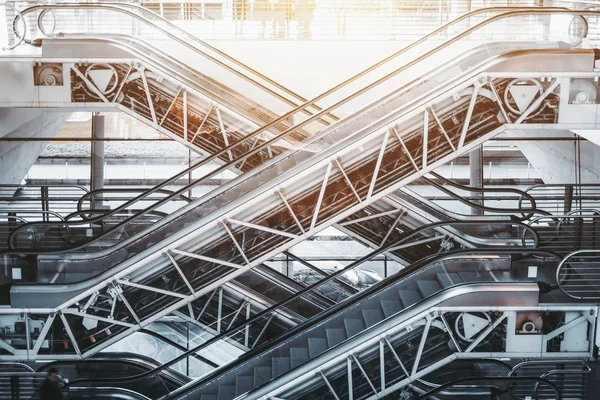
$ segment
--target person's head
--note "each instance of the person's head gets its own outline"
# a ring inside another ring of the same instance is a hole
[[[58,369],[53,367],[54,368],[50,368],[48,371],[47,377],[52,381],[57,381]]]

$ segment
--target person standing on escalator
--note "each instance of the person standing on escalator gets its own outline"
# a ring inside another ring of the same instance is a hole
[[[40,400],[63,400],[62,392],[59,386],[58,377],[58,370],[55,368],[50,368],[46,377],[40,388]]]

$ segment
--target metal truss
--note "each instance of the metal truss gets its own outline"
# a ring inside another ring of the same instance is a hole
[[[83,317],[99,321],[103,330],[113,327],[104,340],[97,340],[83,352],[74,346],[78,355],[87,357],[125,336],[209,294],[225,283],[267,260],[392,193],[396,190],[497,135],[508,130],[535,128],[542,124],[549,129],[567,127],[589,129],[597,127],[595,120],[565,124],[557,123],[555,108],[565,102],[562,95],[573,77],[594,79],[595,73],[556,73],[544,77],[543,90],[520,115],[511,115],[503,101],[493,94],[494,90],[506,89],[512,80],[533,79],[530,73],[480,73],[455,85],[441,96],[437,93],[420,100],[418,104],[395,109],[383,118],[369,124],[350,137],[343,136],[340,143],[315,154],[310,149],[311,163],[285,165],[291,159],[280,157],[243,181],[235,180],[218,189],[216,195],[239,188],[233,201],[215,207],[202,198],[189,206],[187,211],[197,204],[210,209],[212,213],[189,214],[195,222],[177,232],[158,246],[123,263],[120,271],[56,308],[43,310],[2,310],[1,313],[16,313],[56,315],[65,323],[65,315],[77,316],[72,322],[78,325]],[[113,308],[118,308],[119,318],[110,309],[95,314],[81,306],[97,296],[114,299]],[[161,300],[150,308],[140,300],[149,294]],[[173,290],[160,286],[166,280],[180,283]],[[57,355],[29,354],[34,358],[57,358]],[[302,160],[308,155],[299,150],[295,153]],[[209,280],[202,278],[209,270],[213,277]],[[132,305],[127,297],[136,299]]]
[[[353,398],[378,399],[407,387],[455,360],[507,359],[552,360],[563,363],[571,359],[591,359],[593,355],[592,339],[582,351],[562,351],[550,346],[560,335],[583,328],[584,336],[593,337],[597,322],[598,308],[587,306],[548,305],[541,307],[481,307],[464,305],[460,307],[437,306],[409,316],[401,314],[386,321],[384,329],[379,329],[377,334],[361,335],[344,344],[339,351],[331,350],[336,356],[320,357],[291,372],[291,377],[285,375],[268,385],[266,389],[251,392],[247,398],[265,400],[296,398],[301,394],[326,394],[336,398]],[[575,316],[569,322],[542,335],[537,335],[539,340],[529,342],[526,332],[520,332],[515,318],[519,315],[542,312],[550,313],[568,313]],[[481,323],[476,330],[465,334],[466,318],[476,317]]]
[[[172,67],[153,61],[135,48],[120,43],[115,45],[106,39],[107,46],[123,47],[134,57],[128,58],[72,59],[58,58],[2,59],[3,63],[16,62],[23,66],[35,63],[34,72],[35,77],[46,81],[35,81],[36,86],[47,86],[49,82],[71,88],[70,98],[63,97],[46,100],[42,98],[27,102],[11,101],[10,106],[25,107],[65,108],[83,110],[113,109],[123,112],[165,135],[202,154],[211,155],[241,139],[277,117],[274,113],[231,90],[194,71],[185,74]],[[284,122],[280,122],[265,130],[254,139],[254,146],[270,138],[275,134],[290,127]],[[271,155],[280,153],[282,148],[291,148],[289,142],[281,141],[273,148],[267,148]],[[228,157],[222,157],[222,162],[230,162],[235,154],[229,150]],[[253,167],[251,160],[245,160],[246,169]],[[103,79],[95,78],[107,74]]]

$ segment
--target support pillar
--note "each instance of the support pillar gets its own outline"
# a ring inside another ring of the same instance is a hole
[[[474,188],[483,188],[483,145],[480,145],[469,153],[469,162],[470,182],[470,186]],[[472,192],[471,194],[474,199],[473,203],[483,205],[483,194]],[[471,215],[484,215],[483,211],[475,208],[471,208]]]
[[[90,191],[98,190],[104,188],[104,177],[105,173],[104,169],[105,163],[105,128],[104,130],[105,121],[104,116],[97,113],[93,113],[92,118],[92,130],[91,153],[91,160]],[[102,208],[102,200],[94,200],[94,208]]]

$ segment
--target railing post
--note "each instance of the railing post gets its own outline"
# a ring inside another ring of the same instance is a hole
[[[470,186],[474,188],[483,188],[483,145],[481,145],[472,150],[469,154]],[[475,193],[474,196],[478,199],[473,201],[476,204],[483,206],[483,193]],[[471,208],[471,215],[483,215],[483,209]]]
[[[17,376],[12,376],[10,377],[11,387],[11,399],[14,400],[20,400],[20,384],[19,377]]]
[[[104,137],[104,116],[94,113],[92,117],[92,125],[91,160],[90,183],[90,191],[100,190],[104,188],[104,165],[105,151],[104,144],[105,146]],[[93,208],[101,208],[103,202],[101,198],[100,200],[93,200]]]
[[[563,212],[565,215],[569,213],[572,209],[573,195],[574,189],[572,185],[566,185],[565,187],[564,200],[564,208]]]

